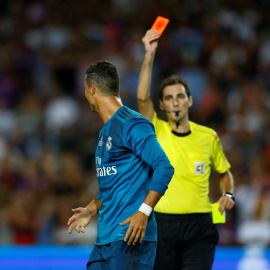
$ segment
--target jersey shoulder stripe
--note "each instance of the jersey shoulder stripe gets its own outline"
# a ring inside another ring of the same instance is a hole
[[[125,107],[119,114],[119,116],[126,120],[128,120],[134,118],[133,114],[129,112]]]
[[[124,108],[118,115],[125,120],[127,120],[131,118],[131,116],[127,114],[124,110]]]
[[[127,122],[125,121],[130,120],[136,118],[144,118],[138,113],[136,113],[136,112],[126,108],[124,108],[120,113],[119,111],[118,117],[120,118],[117,118],[123,122]]]
[[[134,114],[133,114],[129,111],[127,110],[129,109],[124,108],[123,113],[127,113],[125,114],[130,115],[128,116],[132,118],[135,117]]]

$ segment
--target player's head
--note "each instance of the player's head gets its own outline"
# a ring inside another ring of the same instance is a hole
[[[102,96],[111,96],[120,97],[120,79],[119,74],[115,66],[111,63],[107,61],[100,61],[93,64],[89,66],[90,67],[86,70],[85,85],[85,95],[90,104],[93,110],[95,106],[93,97],[96,93],[96,89]]]
[[[176,120],[176,112],[178,112],[180,116],[180,121],[188,116],[188,110],[192,105],[192,99],[188,82],[177,76],[173,75],[166,78],[161,82],[159,89],[160,108],[165,111],[168,118],[168,120]]]
[[[85,81],[89,87],[92,83],[93,84],[98,88],[100,92],[107,96],[114,96],[119,97],[120,93],[119,89],[120,81],[119,74],[116,68],[111,62],[105,61],[99,61],[99,62],[92,64],[86,71],[86,76]]]

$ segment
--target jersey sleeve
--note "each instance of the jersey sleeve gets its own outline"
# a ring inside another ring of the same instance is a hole
[[[214,171],[221,174],[221,173],[225,173],[231,166],[226,157],[224,153],[222,145],[220,140],[217,134],[215,132],[214,134],[214,139],[212,148],[212,152],[211,159],[212,159],[211,166]]]
[[[172,177],[174,173],[174,169],[164,151],[157,140],[154,132],[154,128],[151,122],[147,121],[147,122],[140,119],[132,119],[125,124],[124,131],[124,142],[125,146],[132,150],[132,151],[151,167],[154,171],[152,179],[149,188],[151,190],[164,194]]]
[[[101,202],[101,194],[99,193],[97,197],[96,196],[95,200],[100,200]]]

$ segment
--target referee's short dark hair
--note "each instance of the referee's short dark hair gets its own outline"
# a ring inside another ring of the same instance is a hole
[[[92,83],[93,84],[98,87],[99,90],[104,94],[108,96],[115,96],[120,97],[120,77],[118,71],[114,65],[111,62],[107,61],[100,61],[98,62],[90,65],[88,69],[86,71],[86,76],[85,81],[89,87]]]
[[[178,84],[182,84],[184,86],[186,93],[189,99],[190,95],[191,97],[190,87],[187,81],[180,77],[175,75],[172,75],[164,79],[161,83],[159,87],[159,99],[162,100],[163,100],[163,91],[165,87]]]

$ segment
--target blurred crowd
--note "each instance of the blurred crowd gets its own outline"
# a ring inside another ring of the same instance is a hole
[[[159,117],[164,117],[158,109],[157,86],[164,77],[173,74],[180,75],[190,83],[194,104],[190,111],[191,120],[215,129],[220,137],[226,154],[231,164],[236,186],[236,208],[227,215],[227,223],[218,226],[220,233],[220,245],[255,245],[270,246],[270,31],[269,0],[228,0],[224,1],[208,0],[150,0],[90,0],[86,1],[24,0],[0,0],[0,244],[93,244],[95,240],[97,219],[93,220],[85,235],[75,233],[68,235],[66,224],[73,208],[87,205],[98,193],[94,155],[99,131],[104,126],[98,115],[92,112],[84,97],[84,78],[86,68],[93,62],[100,60],[109,60],[118,68],[121,79],[121,95],[123,103],[133,109],[138,110],[136,95],[139,74],[144,55],[144,49],[141,40],[158,15],[169,18],[170,22],[160,40],[155,61],[152,87],[151,91]],[[214,173],[210,180],[210,196],[212,203],[220,197],[219,180]]]

